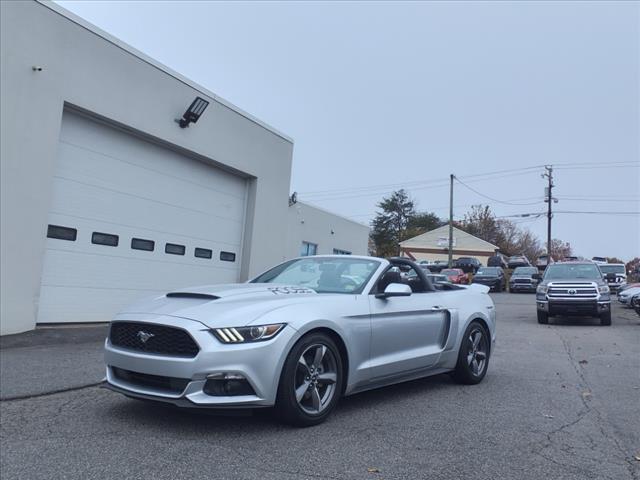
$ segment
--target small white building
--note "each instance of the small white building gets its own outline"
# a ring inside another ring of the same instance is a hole
[[[442,260],[447,262],[449,251],[449,224],[446,225],[406,240],[400,243],[401,251],[401,255],[405,256],[417,261],[425,260],[430,261]],[[487,261],[498,249],[498,247],[486,241],[472,235],[460,229],[453,227],[453,240],[452,251],[454,260],[460,257],[476,257],[483,265],[487,265]]]
[[[32,330],[38,323],[107,322],[123,305],[145,295],[153,295],[181,286],[241,281],[299,253],[302,237],[288,238],[288,232],[300,233],[292,225],[289,198],[293,143],[289,137],[50,1],[0,2],[0,68],[1,288],[0,335]],[[326,229],[335,224],[336,239],[345,231],[340,218],[306,213],[306,239],[324,249]],[[358,249],[358,240],[337,242],[331,247],[360,252],[366,249],[366,238]],[[189,110],[198,120],[184,126],[189,117]]]
[[[338,216],[321,208],[300,202],[290,205],[288,215],[287,254],[292,258],[299,256],[329,254],[344,254],[367,255],[369,227],[361,223]]]

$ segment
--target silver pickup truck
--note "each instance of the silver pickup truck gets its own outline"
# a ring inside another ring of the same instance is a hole
[[[537,317],[540,324],[548,324],[549,318],[557,315],[576,316],[588,316],[600,318],[601,325],[611,325],[611,308],[610,289],[600,269],[595,263],[588,261],[573,261],[553,264],[547,267],[536,292]]]

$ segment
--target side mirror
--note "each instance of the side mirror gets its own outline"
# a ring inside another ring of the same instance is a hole
[[[396,283],[390,283],[385,289],[383,293],[375,294],[376,298],[380,298],[399,297],[410,296],[412,293],[410,286],[404,284]]]
[[[616,274],[614,273],[608,273],[603,277],[609,282],[615,282],[617,278]]]
[[[538,280],[539,282],[542,278],[542,275],[539,273],[534,273],[532,276],[532,278]]]

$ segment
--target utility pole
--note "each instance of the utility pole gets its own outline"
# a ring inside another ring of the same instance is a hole
[[[450,201],[449,224],[449,228],[448,251],[448,267],[452,269],[453,263],[452,255],[453,243],[453,193],[454,177],[453,173],[450,176]]]
[[[547,265],[549,264],[552,254],[552,238],[551,233],[552,211],[552,205],[553,201],[552,192],[552,188],[554,187],[553,180],[553,169],[552,165],[544,166],[546,173],[542,174],[542,177],[548,179],[548,186],[546,189],[546,197],[544,201],[548,203],[547,222],[548,220],[547,231],[547,254],[548,256]]]

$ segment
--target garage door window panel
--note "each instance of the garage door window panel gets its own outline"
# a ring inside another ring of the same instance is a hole
[[[97,232],[93,232],[92,237],[92,241],[91,239],[92,244],[102,245],[114,247],[117,247],[119,242],[119,236],[117,235],[105,233]]]
[[[178,255],[185,255],[185,247],[186,246],[177,244],[167,243],[165,246],[165,253],[169,254]]]
[[[220,253],[220,260],[223,261],[231,262],[235,262],[236,258],[236,254],[232,252],[226,252],[224,251]]]
[[[76,241],[77,237],[77,229],[73,228],[60,226],[56,225],[48,225],[47,236],[49,238],[71,241]]]
[[[198,258],[211,259],[212,257],[212,250],[210,249],[200,248],[195,248],[194,255],[194,256]]]
[[[150,251],[154,251],[155,246],[155,242],[151,240],[135,238],[132,238],[131,243],[131,248],[137,250]]]

